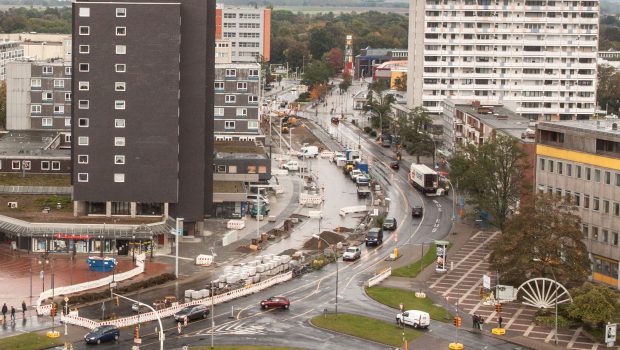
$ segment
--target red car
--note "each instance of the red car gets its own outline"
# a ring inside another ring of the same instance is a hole
[[[290,302],[288,298],[284,296],[273,296],[268,299],[261,301],[260,305],[262,309],[273,308],[279,308],[288,309],[290,305]]]

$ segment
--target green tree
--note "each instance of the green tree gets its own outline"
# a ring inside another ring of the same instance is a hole
[[[577,214],[577,208],[565,198],[546,194],[539,194],[523,203],[519,209],[519,213],[505,223],[502,236],[492,246],[492,251],[489,260],[493,270],[499,271],[501,283],[510,284],[517,286],[531,278],[540,277],[556,278],[561,283],[566,286],[580,286],[590,274],[590,265],[587,249],[582,240],[581,220]]]
[[[608,65],[599,65],[597,76],[598,80],[597,89],[597,101],[600,107],[604,109],[609,108],[609,112],[617,111],[620,106],[620,73],[617,72],[616,69]]]
[[[394,97],[390,94],[386,94],[380,85],[375,85],[371,87],[375,90],[370,91],[368,100],[366,104],[363,108],[364,112],[371,112],[371,120],[373,127],[380,129],[380,134],[383,134],[383,131],[389,128],[393,121],[392,119],[393,115],[391,108],[391,106],[394,101]]]
[[[567,310],[570,317],[577,319],[588,324],[592,327],[601,326],[607,322],[611,322],[615,320],[615,316],[620,310],[617,293],[604,286],[587,283],[581,287],[571,290],[571,295],[574,301],[568,306]]]
[[[317,60],[313,60],[305,67],[305,71],[302,78],[302,83],[310,86],[311,87],[316,85],[325,84],[329,81],[330,74],[330,70],[328,65],[323,61]]]
[[[339,85],[339,88],[341,92],[344,91],[345,93],[352,84],[352,77],[350,72],[349,71],[345,71],[342,75],[342,80]]]
[[[513,211],[517,208],[521,195],[525,189],[524,173],[528,166],[526,156],[517,139],[499,135],[481,145],[468,144],[459,149],[456,156],[451,160],[451,175],[453,183],[457,183],[460,190],[468,195],[472,204],[479,210],[490,214],[489,223],[503,231],[505,223]]]
[[[395,90],[400,91],[407,91],[407,75],[408,74],[404,73],[403,74],[395,78],[394,86]]]
[[[0,126],[2,129],[6,129],[6,121],[7,103],[6,105],[7,99],[6,81],[1,81],[0,84]]]
[[[410,154],[416,155],[416,162],[420,164],[420,156],[425,155],[434,155],[434,142],[431,136],[428,132],[428,129],[432,121],[424,107],[415,107],[411,112],[404,116],[399,117],[397,124],[397,133],[400,137],[401,143]],[[433,162],[435,161],[433,157]]]

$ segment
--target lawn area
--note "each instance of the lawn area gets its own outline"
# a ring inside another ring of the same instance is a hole
[[[345,314],[339,314],[337,319],[333,313],[326,316],[320,315],[311,319],[312,324],[318,327],[330,330],[385,344],[396,347],[401,347],[403,344],[402,334],[403,330],[394,323],[390,323],[359,315]],[[405,328],[405,337],[410,342],[422,334],[421,332],[409,328]]]
[[[427,297],[422,299],[415,296],[414,292],[407,290],[396,288],[390,288],[379,286],[374,286],[369,288],[365,288],[367,294],[375,300],[381,303],[397,309],[399,308],[399,304],[402,302],[405,310],[419,310],[427,312],[430,314],[431,319],[442,322],[451,322],[452,318],[452,314],[447,310],[440,306],[434,304],[433,300]]]
[[[262,346],[242,345],[231,345],[227,346],[214,346],[214,349],[219,350],[264,350],[268,349],[273,350],[302,350],[304,349],[285,347]],[[193,350],[209,350],[212,348],[209,346],[193,346],[188,349]]]
[[[418,260],[408,265],[392,270],[391,276],[400,277],[414,278],[418,275],[421,270],[419,265],[422,264],[422,270],[428,266],[436,261],[436,248],[433,244],[429,247],[425,247],[423,248],[428,249],[421,260],[422,261]],[[449,249],[451,245],[447,247]]]
[[[14,186],[18,185],[27,186],[70,186],[71,179],[69,175],[58,175],[28,174],[24,177],[21,177],[21,174],[0,174],[0,185],[7,185]]]
[[[45,336],[34,333],[24,333],[19,335],[18,335],[0,339],[0,349],[23,350],[32,350],[47,349],[51,347],[62,345],[64,344],[61,340],[57,339],[52,339]]]

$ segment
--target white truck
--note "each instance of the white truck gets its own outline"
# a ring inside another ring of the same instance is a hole
[[[307,158],[315,158],[319,155],[319,150],[317,146],[303,146],[305,147],[301,147],[301,148],[297,154],[297,157],[300,158],[304,157]]]
[[[430,317],[429,313],[423,311],[415,310],[408,310],[396,315],[396,322],[400,325],[407,325],[411,326],[415,328],[428,328],[430,325]]]
[[[428,196],[437,196],[443,194],[443,190],[439,186],[439,174],[435,171],[427,166],[423,164],[411,164],[409,176],[409,180],[414,187],[418,189],[424,194]]]

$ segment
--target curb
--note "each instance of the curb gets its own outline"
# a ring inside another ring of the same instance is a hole
[[[306,322],[312,327],[316,329],[321,331],[325,331],[331,333],[335,335],[342,335],[356,339],[366,342],[367,342],[383,346],[387,346],[391,348],[393,347],[392,345],[383,343],[376,341],[367,339],[352,335],[325,328],[320,327],[312,323],[312,318],[311,318]]]

